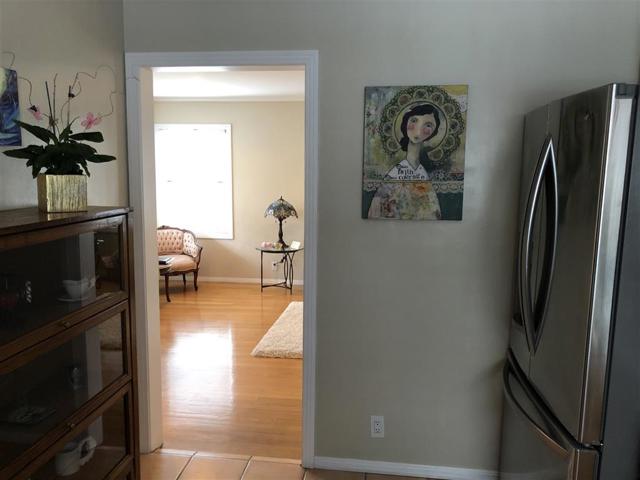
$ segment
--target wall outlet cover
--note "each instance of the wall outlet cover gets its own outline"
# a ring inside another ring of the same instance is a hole
[[[385,434],[384,431],[384,416],[377,416],[371,415],[371,438],[383,438]]]

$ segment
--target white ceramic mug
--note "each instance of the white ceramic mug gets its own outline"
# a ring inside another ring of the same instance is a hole
[[[89,291],[89,290],[95,286],[95,278],[87,279],[89,278],[85,278],[78,280],[63,280],[62,282],[65,289],[69,297],[73,299],[79,299],[84,297]]]
[[[97,443],[93,437],[89,436],[80,441],[73,441],[66,444],[62,452],[56,455],[55,460],[55,466],[56,474],[62,476],[69,476],[79,471],[80,467],[87,463],[93,456]]]

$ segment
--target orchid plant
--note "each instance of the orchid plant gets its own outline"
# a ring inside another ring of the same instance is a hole
[[[80,76],[85,75],[95,80],[97,72],[93,75],[85,72],[76,73],[73,83],[68,86],[66,102],[56,111],[57,74],[53,80],[53,91],[50,93],[49,82],[45,82],[46,99],[48,106],[48,113],[43,112],[40,107],[31,102],[32,85],[30,81],[23,78],[29,85],[29,105],[28,110],[37,122],[46,121],[47,127],[19,121],[15,121],[22,129],[28,132],[44,143],[44,145],[34,144],[22,148],[5,151],[5,155],[15,158],[26,159],[26,166],[31,168],[34,179],[44,169],[46,175],[90,175],[88,163],[103,163],[115,160],[115,156],[99,154],[94,147],[82,142],[100,143],[104,141],[103,135],[98,131],[89,131],[101,123],[102,119],[112,114],[114,110],[112,96],[115,92],[110,94],[111,111],[107,114],[95,114],[90,112],[83,118],[71,116],[71,103],[82,91]],[[74,132],[75,124],[79,120],[83,131]]]

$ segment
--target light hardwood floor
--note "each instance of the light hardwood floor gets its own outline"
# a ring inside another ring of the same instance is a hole
[[[254,358],[249,353],[290,302],[302,300],[302,289],[296,286],[293,295],[281,288],[270,288],[263,291],[256,284],[235,284],[201,283],[197,293],[189,282],[185,293],[181,282],[170,284],[171,302],[167,304],[161,291],[161,328],[164,448],[270,457],[301,458],[301,423],[302,361],[298,359],[278,359]]]

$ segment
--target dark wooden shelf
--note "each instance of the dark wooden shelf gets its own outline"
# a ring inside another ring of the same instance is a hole
[[[59,213],[44,213],[39,211],[37,207],[0,211],[0,235],[6,235],[31,231],[99,219],[125,214],[132,211],[129,207],[89,206],[87,211],[83,212]]]

